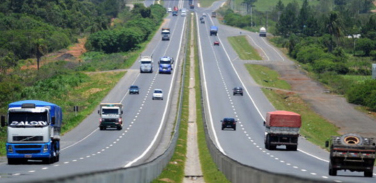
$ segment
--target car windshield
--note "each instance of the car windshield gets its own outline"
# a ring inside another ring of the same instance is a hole
[[[130,89],[138,89],[138,87],[136,86],[131,86]]]
[[[236,121],[232,118],[226,118],[222,121],[227,122],[233,122]]]
[[[154,93],[161,93],[163,92],[159,90],[155,90]]]

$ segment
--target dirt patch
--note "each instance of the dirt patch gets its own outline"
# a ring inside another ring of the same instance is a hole
[[[355,109],[356,105],[349,104],[343,96],[327,93],[328,89],[316,81],[307,76],[303,70],[292,63],[280,62],[269,62],[267,63],[258,63],[269,67],[278,72],[282,79],[286,80],[291,86],[292,92],[298,94],[305,102],[309,103],[312,109],[317,113],[338,127],[340,134],[351,133],[357,133],[366,136],[371,136],[376,137],[376,122],[374,118],[370,117],[372,113],[370,114],[366,114]],[[291,94],[285,93],[286,96],[291,97]]]

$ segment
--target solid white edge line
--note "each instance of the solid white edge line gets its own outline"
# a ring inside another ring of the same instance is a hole
[[[226,155],[226,154],[220,144],[216,133],[214,129],[215,129],[214,127],[213,120],[211,112],[210,102],[208,93],[208,89],[206,79],[205,72],[205,68],[203,60],[202,50],[201,43],[200,31],[200,27],[198,24],[198,16],[196,16],[196,20],[198,36],[199,45],[200,53],[200,60],[202,68],[203,78],[205,90],[206,98],[205,96],[208,105],[208,109],[210,122],[213,133],[217,148],[224,154]],[[211,22],[213,22],[211,19],[210,17]],[[205,26],[206,28],[208,27],[206,26]]]
[[[126,164],[124,167],[129,167],[136,162],[145,156],[152,147],[156,141],[162,129],[162,127],[164,123],[167,111],[167,109],[169,106],[168,104],[171,97],[172,87],[174,79],[176,75],[177,69],[174,69],[174,70],[172,78],[170,85],[170,89],[168,95],[169,96],[167,99],[165,108],[160,125],[157,132],[149,146],[147,148],[140,156]],[[184,34],[181,34],[180,42],[178,52],[176,57],[177,59],[175,60],[179,61],[179,55],[181,47],[182,39]],[[185,28],[185,26],[186,18],[184,18],[183,31]],[[178,65],[177,63],[176,65]]]
[[[267,61],[270,61],[270,58],[269,57],[264,50],[264,49],[259,46],[250,35],[247,35],[256,46],[260,49],[261,49],[264,54],[267,58]]]

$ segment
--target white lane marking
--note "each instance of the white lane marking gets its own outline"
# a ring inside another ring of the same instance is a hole
[[[284,60],[285,62],[284,56],[283,58],[277,50],[276,52],[276,49],[268,43],[264,40],[266,39],[262,39],[266,45],[270,47],[279,55],[283,62]]]
[[[174,69],[171,81],[167,99],[163,115],[161,121],[160,125],[157,132],[152,141],[145,151],[139,156],[135,159],[126,164],[124,167],[128,167],[130,166],[145,156],[150,149],[151,149],[153,145],[156,141],[158,137],[162,130],[163,125],[165,121],[166,115],[168,110],[167,110],[170,106],[168,105],[171,98],[171,94],[174,82],[173,82],[176,75],[178,69]],[[181,34],[179,48],[178,47],[178,52],[175,58],[176,58],[177,62],[179,59],[179,55],[181,47],[182,40],[183,38],[183,34]],[[184,17],[183,29],[182,30],[186,29],[185,28],[186,17],[185,19]],[[178,65],[177,63],[176,65]]]
[[[31,173],[34,173],[36,171],[34,170],[31,170],[27,172]]]
[[[261,49],[264,54],[267,58],[267,61],[270,61],[270,58],[269,57],[264,50],[264,49],[257,44],[250,35],[247,35],[256,46],[260,49]]]
[[[81,142],[86,139],[90,136],[95,132],[99,130],[98,129],[97,127],[96,129],[86,136],[80,140],[66,147],[61,149],[61,151],[62,151],[71,147]]]
[[[329,161],[318,157],[309,153],[304,151],[300,149],[297,150],[305,154],[315,158],[322,161],[329,163]]]
[[[215,144],[220,151],[225,155],[227,155],[226,154],[220,144],[215,130],[212,117],[210,103],[206,78],[205,74],[203,74],[203,80],[205,91],[206,98],[205,96],[205,98],[208,105],[209,119],[213,134],[215,142],[216,142]],[[200,60],[203,72],[204,70],[205,72],[205,67],[204,65],[202,52],[201,41],[201,36],[199,33],[200,27],[198,24],[198,18],[196,15],[196,25],[197,29],[198,39],[199,45],[198,43],[200,50]],[[210,20],[212,21],[211,18]]]
[[[42,170],[44,170],[48,169],[48,167],[43,167]]]

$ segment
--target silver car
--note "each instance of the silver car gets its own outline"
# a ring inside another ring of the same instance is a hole
[[[152,100],[158,99],[163,100],[163,93],[162,89],[154,89],[154,91],[152,95]]]

